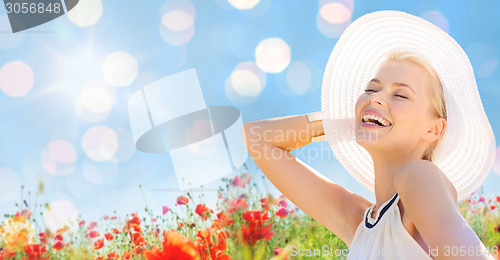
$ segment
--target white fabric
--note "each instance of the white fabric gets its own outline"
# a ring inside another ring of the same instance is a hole
[[[434,152],[433,163],[445,174],[455,187],[458,193],[458,201],[469,196],[481,186],[491,171],[495,157],[495,140],[492,129],[482,105],[472,67],[466,53],[454,39],[441,29],[422,18],[399,11],[386,10],[366,14],[352,22],[345,30],[335,45],[325,69],[322,85],[321,99],[323,126],[328,143],[339,162],[357,181],[371,192],[375,192],[374,166],[370,154],[356,141],[356,137],[367,140],[376,140],[378,130],[362,131],[355,129],[355,105],[358,98],[363,92],[368,83],[375,75],[382,62],[386,59],[386,53],[392,50],[405,50],[422,57],[430,63],[438,75],[443,87],[447,113],[447,127],[440,143]]]
[[[375,219],[371,217],[373,205],[365,210],[363,220],[358,226],[351,244],[349,248],[348,260],[356,260],[360,259],[367,260],[398,260],[402,259],[409,260],[413,259],[418,260],[432,259],[427,251],[422,248],[406,230],[401,221],[401,217],[398,205],[399,197],[397,192],[392,198],[384,203],[377,212]],[[371,228],[367,227],[365,221],[372,225],[376,224]],[[380,216],[385,207],[388,209]],[[482,243],[483,253],[486,250]],[[375,222],[379,219],[378,223]]]

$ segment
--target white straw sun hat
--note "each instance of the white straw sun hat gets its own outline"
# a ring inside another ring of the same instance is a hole
[[[374,173],[373,162],[368,152],[355,141],[355,103],[377,71],[382,62],[386,60],[386,53],[393,49],[405,50],[421,56],[427,60],[435,70],[443,86],[447,115],[447,127],[439,145],[434,152],[433,162],[449,179],[458,191],[458,200],[464,199],[481,186],[492,169],[495,153],[495,139],[480,98],[471,64],[466,54],[457,42],[445,32],[426,20],[400,11],[380,11],[363,15],[348,26],[337,42],[329,58],[324,74],[321,97],[323,124],[328,143],[336,157],[345,169],[360,183],[374,193]]]

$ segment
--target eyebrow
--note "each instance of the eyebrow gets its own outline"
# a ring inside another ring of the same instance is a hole
[[[393,85],[396,86],[403,87],[407,87],[415,94],[414,90],[407,84],[398,82],[394,82]],[[375,78],[374,78],[372,79],[371,79],[369,83],[371,82],[375,82],[376,83],[381,84],[381,81]]]

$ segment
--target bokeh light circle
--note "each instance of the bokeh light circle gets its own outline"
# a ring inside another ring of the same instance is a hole
[[[487,43],[483,42],[475,42],[467,46],[465,50],[469,58],[474,69],[475,74],[477,78],[484,78],[488,77],[494,73],[498,66],[498,59],[497,54],[495,50],[492,46]]]
[[[352,13],[354,9],[354,1],[352,0],[320,0],[319,3],[319,8],[320,10],[323,6],[334,3],[338,3],[343,5],[345,7]]]
[[[136,59],[132,55],[127,52],[123,51],[119,51],[110,54],[107,56],[102,65],[102,70],[104,78],[106,82],[113,86],[119,87],[128,86],[134,81],[137,76],[138,72],[138,65]]]
[[[90,158],[95,161],[103,161],[110,160],[115,154],[118,148],[118,139],[116,133],[111,129],[105,126],[95,126],[86,131],[83,137],[82,141],[83,149],[86,155]]]
[[[114,130],[117,136],[118,140],[118,146],[119,148],[115,154],[115,156],[110,160],[113,162],[118,163],[122,163],[128,161],[134,154],[136,149],[135,147],[135,143],[133,142],[133,138],[131,133],[123,128],[116,128]]]
[[[67,13],[69,20],[74,24],[80,27],[87,27],[95,25],[101,17],[103,13],[103,8],[101,0],[80,0],[76,6]]]
[[[260,0],[228,0],[228,1],[234,8],[242,10],[248,10],[253,8],[258,4]]]
[[[178,32],[179,31],[184,31],[188,29],[193,26],[194,22],[194,17],[193,17],[185,11],[183,10],[173,10],[163,15],[162,19],[162,23],[164,26],[172,31]]]
[[[0,88],[8,95],[12,97],[19,97],[24,96],[29,93],[32,88],[34,84],[34,75],[33,71],[30,66],[25,63],[21,61],[14,61],[6,63],[1,69],[0,72]]]
[[[77,224],[76,222],[78,218],[78,210],[74,207],[72,203],[66,200],[59,200],[50,203],[47,208],[43,212],[43,219],[47,228],[53,233],[54,233],[59,229],[63,228],[67,225],[71,230]]]
[[[447,18],[440,12],[435,10],[431,10],[423,13],[419,16],[421,17],[437,26],[447,33],[449,33],[449,24]]]
[[[72,144],[64,140],[52,140],[48,145],[48,149],[44,149],[42,152],[42,165],[45,170],[52,175],[65,175],[71,173],[74,169],[74,164],[77,159],[77,154],[75,149]]]
[[[290,48],[286,42],[279,38],[267,38],[259,43],[255,51],[256,63],[260,69],[261,69],[265,72],[272,73],[278,73],[284,70],[289,64],[291,60],[291,52]]]
[[[307,66],[303,63],[298,61],[292,63],[287,70],[286,75],[287,80],[287,84],[292,91],[296,94],[303,94],[307,92],[311,86],[311,72]]]
[[[19,177],[17,173],[12,170],[8,168],[0,168],[0,194],[1,194],[0,198],[0,202],[10,202],[16,199],[20,194],[20,190],[21,182]]]
[[[108,112],[111,108],[114,102],[112,96],[105,90],[101,88],[97,87],[90,87],[82,89],[81,94],[81,102],[84,108],[93,113],[99,114]]]
[[[76,6],[68,12],[68,17],[71,22],[77,26],[82,27],[88,27],[93,25],[98,22],[102,15],[102,4],[101,0],[80,0]]]
[[[259,95],[261,91],[260,81],[256,75],[252,71],[246,70],[239,70],[233,72],[230,77],[230,81],[231,85],[236,92],[240,95],[246,97],[254,97]]]
[[[88,81],[85,84],[81,89],[79,94],[75,103],[75,107],[78,115],[83,119],[88,122],[93,122],[91,123],[99,122],[105,119],[108,115],[116,100],[115,95],[115,88],[106,83],[104,79],[100,78],[96,78]]]
[[[341,24],[351,20],[352,10],[351,10],[341,3],[334,2],[323,5],[320,9],[319,13],[322,18],[326,21],[332,24]]]
[[[76,161],[77,157],[75,148],[68,142],[64,140],[54,140],[49,143],[48,147],[49,155],[57,161],[63,163],[73,163]]]
[[[246,105],[251,103],[255,101],[262,91],[266,85],[266,74],[259,68],[255,62],[249,62],[243,62],[237,65],[225,82],[225,88],[226,96],[235,104],[242,105]]]
[[[196,15],[194,5],[190,1],[182,0],[173,0],[171,1],[166,1],[161,10],[162,17],[159,25],[160,35],[165,42],[173,46],[181,46],[187,44],[191,40],[194,35],[195,29],[195,23],[194,23]]]

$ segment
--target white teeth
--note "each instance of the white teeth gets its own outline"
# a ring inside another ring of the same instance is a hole
[[[363,117],[363,121],[370,123],[371,122],[367,122],[368,119],[376,120],[382,124],[384,126],[389,126],[392,124],[383,118],[373,115],[369,114],[365,114]],[[376,123],[371,123],[373,124],[375,124]]]

